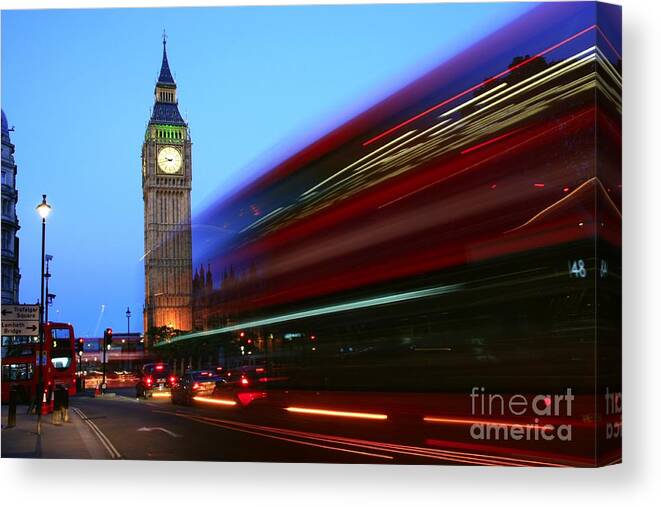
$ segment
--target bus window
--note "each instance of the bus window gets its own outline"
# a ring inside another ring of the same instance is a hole
[[[57,369],[62,370],[62,369],[66,369],[70,366],[72,359],[71,357],[63,356],[59,357],[53,357],[51,360],[52,365]]]
[[[71,349],[71,334],[69,328],[51,328],[50,332],[52,340],[53,353],[55,354],[58,349]]]
[[[2,381],[15,381],[28,380],[32,379],[33,375],[33,365],[30,363],[20,363],[16,364],[8,364],[2,365]]]
[[[37,337],[19,336],[2,336],[2,358],[23,357],[33,355],[34,351],[33,352],[34,345],[38,339]]]

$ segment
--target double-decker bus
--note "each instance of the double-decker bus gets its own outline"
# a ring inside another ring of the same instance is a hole
[[[193,332],[162,340],[155,348],[166,357],[200,365],[217,361],[223,366],[254,365],[264,369],[254,385],[269,394],[255,399],[303,414],[368,413],[376,420],[415,420],[439,441],[485,419],[536,427],[536,408],[511,411],[505,400],[530,404],[537,397],[556,414],[546,422],[571,421],[576,431],[593,432],[603,393],[620,391],[621,257],[621,65],[618,36],[604,15],[598,28],[591,9],[583,5],[540,7],[497,34],[464,51],[434,71],[276,167],[234,195],[207,208],[192,225],[196,263]],[[511,442],[507,445],[567,452],[590,460],[597,450],[574,444]]]
[[[9,398],[9,391],[13,388],[17,389],[20,400],[25,401],[34,399],[37,387],[38,375],[39,338],[30,336],[2,336],[2,402],[6,403]],[[66,323],[47,322],[44,326],[44,348],[45,364],[42,371],[45,391],[50,391],[56,387],[61,386],[65,387],[71,395],[76,393],[76,383],[75,376],[77,361],[75,350],[75,338],[73,325]]]

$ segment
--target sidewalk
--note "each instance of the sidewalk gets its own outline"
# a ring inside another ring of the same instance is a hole
[[[8,405],[2,405],[1,458],[36,458],[59,459],[110,459],[108,453],[97,438],[74,410],[69,409],[70,421],[57,426],[52,424],[50,415],[42,416],[42,432],[41,436],[36,435],[37,415],[26,415],[27,405],[21,405],[17,407],[16,427],[6,428],[8,412]]]

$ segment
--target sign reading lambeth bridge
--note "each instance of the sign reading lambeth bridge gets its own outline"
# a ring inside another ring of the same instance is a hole
[[[39,331],[39,305],[3,305],[1,310],[2,332],[2,336],[37,336]]]

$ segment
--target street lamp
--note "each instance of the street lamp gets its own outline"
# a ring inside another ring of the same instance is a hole
[[[129,307],[128,306],[125,314],[127,318],[127,335],[130,334],[130,321],[131,315],[132,315]]]
[[[125,314],[127,318],[127,345],[126,349],[130,354],[131,341],[130,336],[128,336],[130,333],[130,320],[132,313],[131,315],[130,307],[127,306],[127,310],[126,310]],[[130,357],[129,356],[128,365],[128,369],[131,369],[132,366]]]
[[[45,243],[46,221],[51,211],[51,206],[46,199],[46,194],[43,194],[41,203],[35,208],[42,220],[41,257],[41,280],[40,303],[39,349],[39,361],[37,391],[38,391],[37,412],[37,434],[40,435],[41,431],[42,406],[44,393],[43,385],[44,347],[44,304],[45,296],[44,292],[45,270]]]

